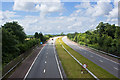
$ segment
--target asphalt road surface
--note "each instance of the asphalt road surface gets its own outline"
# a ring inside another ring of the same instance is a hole
[[[55,45],[54,46],[55,42],[55,38],[56,39],[55,37],[52,41],[52,39],[48,41],[39,54],[36,59],[34,63],[33,61],[33,66],[32,64],[31,69],[29,69],[26,75],[26,78],[61,78],[62,80],[62,75],[60,67],[58,62],[59,62],[56,56]]]
[[[64,36],[62,40],[66,43],[66,44],[79,53],[93,62],[107,71],[117,77],[120,78],[120,63],[116,62],[105,57],[101,56],[98,54],[92,52],[84,49],[82,47],[81,49],[79,45],[76,45],[69,40],[68,40],[66,36],[65,37]]]

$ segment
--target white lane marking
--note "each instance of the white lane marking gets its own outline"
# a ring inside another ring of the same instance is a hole
[[[120,65],[120,64],[114,61],[104,57],[97,54],[90,51],[86,50],[87,51],[98,56],[110,61]],[[80,46],[79,48],[81,49]],[[85,49],[84,48],[84,50],[85,50]]]
[[[45,63],[47,63],[46,60]]]
[[[47,52],[47,54],[48,54],[48,53]]]
[[[114,69],[119,70],[118,68],[114,67]]]
[[[45,68],[43,72],[45,73],[46,72]]]
[[[120,65],[120,63],[114,61],[104,57],[97,54],[90,51],[86,50],[87,51],[92,53],[98,56],[110,61],[119,65]],[[63,37],[62,39],[65,43],[69,41],[67,41],[65,42],[64,38],[66,37]],[[84,50],[86,49],[82,48],[78,46],[79,48]],[[67,45],[69,46],[68,43]]]
[[[98,61],[102,62],[104,61],[100,60]]]
[[[62,44],[62,46],[70,56],[76,61],[78,62],[76,63],[78,63],[82,66],[84,65],[78,61],[67,49],[65,49],[65,48]],[[93,73],[86,68],[85,69],[97,80],[99,80]]]
[[[34,60],[28,71],[25,76],[23,80],[25,80],[29,73],[36,60],[45,46],[40,50],[40,51]]]
[[[53,44],[53,46],[55,57],[57,64],[60,75],[61,79],[64,80],[63,77],[61,70],[59,65],[58,60],[55,53],[56,53],[55,50],[55,46]]]
[[[89,57],[94,57],[92,55]]]

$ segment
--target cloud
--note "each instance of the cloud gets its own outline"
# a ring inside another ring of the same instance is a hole
[[[33,12],[37,11],[35,7],[35,3],[33,2],[26,2],[23,0],[15,0],[13,8],[13,10],[22,11],[28,11],[26,12],[30,11]]]
[[[108,2],[97,2],[97,5],[93,7],[95,8],[93,9],[94,11],[93,16],[99,16],[104,15],[108,15],[109,13],[112,9],[112,4],[111,4]]]
[[[3,16],[2,15],[2,11],[0,11],[0,20],[2,20]]]
[[[88,2],[83,2],[85,3],[80,3],[80,5],[77,5],[74,7],[79,9],[80,8],[87,8],[91,7],[90,3]]]
[[[77,16],[78,17],[73,16],[75,17],[69,16],[51,17],[47,17],[43,18],[36,16],[28,16],[24,17],[24,19],[20,20],[19,19],[19,23],[23,26],[26,33],[28,34],[32,34],[37,31],[37,32],[50,33],[56,33],[67,32],[65,33],[70,32],[83,32],[87,30],[95,28],[96,26],[91,27],[89,26],[94,25],[98,24],[93,22],[96,20],[90,18]]]
[[[20,15],[16,15],[16,12],[12,11],[5,10],[7,11],[0,11],[0,25],[4,24],[5,22],[13,20],[12,19],[12,18],[16,18],[20,17]]]
[[[108,15],[109,13],[112,9],[112,4],[109,3],[111,2],[102,2],[98,1],[97,3],[96,1],[96,5],[94,4],[90,4],[90,2],[81,3],[81,4],[75,6],[75,8],[79,9],[76,11],[79,13],[84,13],[86,15],[92,15],[93,17],[97,17],[103,15]]]
[[[40,15],[43,16],[47,14],[48,13],[57,12],[61,12],[63,9],[62,5],[63,6],[60,2],[56,2],[48,3],[45,2],[45,3],[38,4],[36,7],[36,9],[40,11]]]
[[[81,15],[89,18],[94,19],[93,22],[95,22],[95,20],[95,19],[100,21],[107,22],[112,24],[116,24],[117,26],[118,21],[119,20],[117,20],[119,16],[118,15],[118,0],[115,0],[111,5],[111,0],[108,0],[104,2],[103,0],[98,0],[100,1],[96,1],[96,4],[91,4],[90,2],[80,3],[80,4],[75,6],[75,8],[77,8],[76,12],[75,10],[74,13],[73,12],[72,16],[80,16]]]
[[[22,0],[15,0],[14,3],[13,10],[21,11],[32,12],[40,12],[41,17],[42,16],[44,16],[48,13],[55,12],[61,12],[63,8],[63,4],[59,1],[61,0],[46,0],[42,2],[43,1],[39,2],[41,1],[37,1],[31,0],[31,2],[26,1]]]
[[[120,9],[120,6],[118,6],[118,0],[116,0],[115,2],[114,0],[114,5],[113,3],[114,7],[109,13],[106,17],[107,17],[106,23],[107,22],[118,25],[118,17],[120,17],[119,13]]]
[[[16,15],[16,12],[12,11],[7,11],[9,10],[2,12],[3,18],[9,19],[10,18],[16,17],[20,17],[20,15]]]
[[[32,3],[28,5],[28,3],[18,4],[19,3],[14,4],[14,10],[27,11],[31,11],[40,13],[40,16],[26,16],[22,19],[17,20],[15,21],[19,21],[20,25],[22,25],[23,26],[26,33],[29,34],[35,34],[33,33],[37,31],[37,32],[50,33],[72,32],[84,32],[91,29],[95,29],[98,24],[102,21],[104,22],[108,22],[112,23],[117,24],[117,12],[118,14],[116,3],[115,1],[113,5],[109,2],[101,2],[99,1],[95,4],[91,4],[90,2],[80,3],[80,4],[75,6],[76,9],[70,15],[64,16],[64,13],[63,15],[62,11],[64,8],[62,3],[58,1],[59,2],[52,2],[54,3],[46,2],[48,3],[42,2],[32,2]],[[54,16],[56,17],[48,16],[50,17],[46,16],[45,15],[49,13],[53,13],[56,12],[60,12],[58,17]],[[8,11],[7,13],[9,12],[9,14],[14,17],[16,16],[16,13]],[[11,19],[7,21],[10,21],[14,20],[16,19],[12,19],[8,18]],[[6,16],[10,17],[10,15],[7,15],[6,13]],[[43,19],[42,16],[44,16],[45,17]],[[113,6],[114,4],[114,8]]]

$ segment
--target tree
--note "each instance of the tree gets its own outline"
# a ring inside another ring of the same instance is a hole
[[[19,54],[19,50],[16,45],[17,43],[18,45],[18,41],[16,40],[16,36],[11,34],[11,33],[6,30],[7,29],[2,28],[2,55],[3,59],[2,57],[3,61],[2,59],[3,63],[7,63],[8,62],[14,58]],[[11,58],[10,55],[13,55]]]
[[[43,40],[44,42],[44,37],[41,31],[39,34],[39,37],[42,42]]]
[[[65,34],[63,32],[59,35],[63,36]]]
[[[116,39],[120,39],[120,27],[118,26],[116,26],[115,37]]]
[[[34,36],[35,38],[39,38],[39,36],[38,32],[35,32]]]
[[[110,53],[116,55],[120,55],[120,28],[119,26],[115,26],[115,24],[111,25],[112,24],[100,22],[98,26],[97,25],[96,30],[92,31],[94,30],[91,31],[89,30],[84,33],[80,33],[74,34],[76,33],[69,34],[71,33],[67,34],[67,36],[68,38],[74,41],[80,43],[78,44],[86,45],[102,50]]]
[[[15,36],[15,37],[18,41],[23,43],[26,37],[26,35],[24,31],[23,30],[22,26],[21,26],[16,22],[12,21],[14,22],[8,22],[5,24],[3,24],[5,25],[1,27],[5,29],[13,35]]]
[[[96,28],[98,33],[101,38],[103,33],[104,34],[105,29],[104,31],[105,27],[105,24],[104,26],[103,22],[100,22],[98,26]]]

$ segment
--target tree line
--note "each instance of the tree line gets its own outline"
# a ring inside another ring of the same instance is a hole
[[[2,33],[2,61],[3,65],[5,65],[15,58],[22,54],[26,51],[31,48],[37,44],[40,44],[38,43],[42,41],[45,42],[49,37],[49,36],[47,37],[45,36],[41,33],[40,32],[37,36],[37,32],[32,36],[34,37],[29,39],[31,40],[26,40],[27,37],[29,37],[25,34],[24,29],[21,25],[18,24],[18,22],[14,22],[15,21],[11,22],[6,22],[2,27],[1,25]]]
[[[72,34],[71,33],[67,34],[67,37],[72,40],[80,44],[80,45],[84,45],[92,47],[97,49],[100,50],[110,53],[115,55],[120,56],[120,28],[119,26],[115,26],[115,24],[111,25],[112,24],[100,22],[98,26],[97,26],[95,30],[89,30],[83,33],[78,33],[76,32]]]

